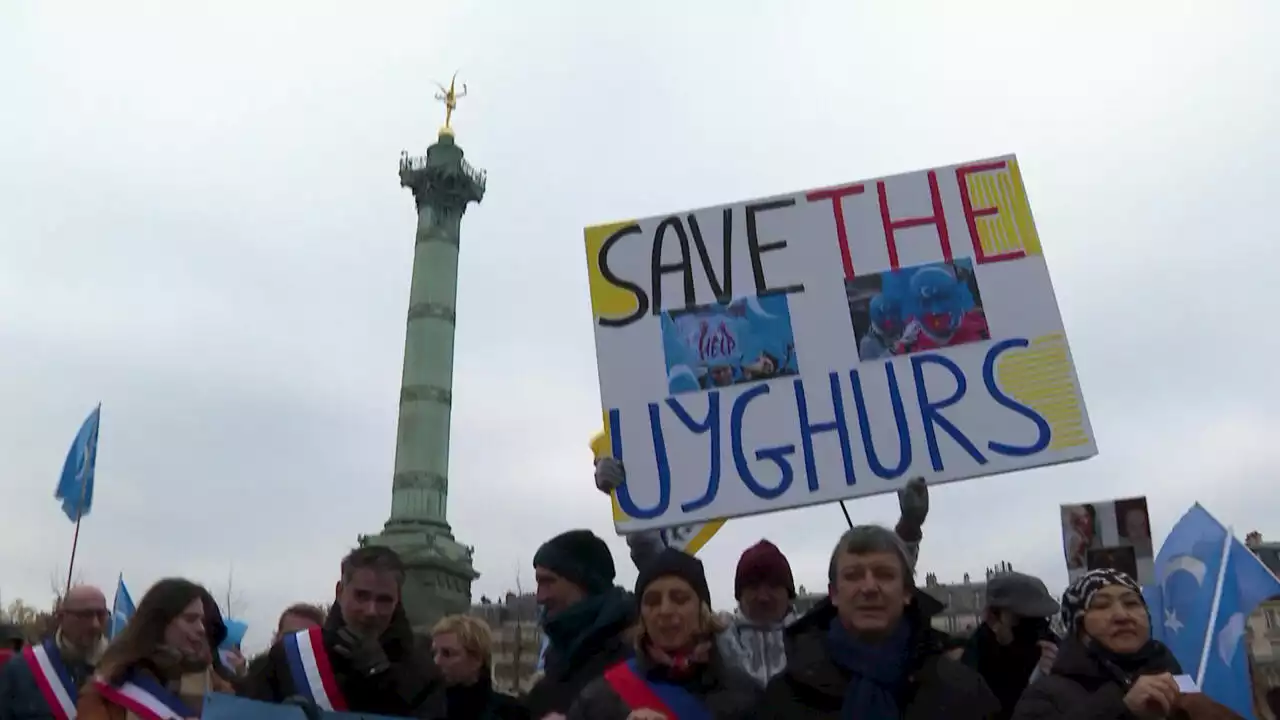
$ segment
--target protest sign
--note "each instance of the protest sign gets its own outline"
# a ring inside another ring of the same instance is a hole
[[[201,720],[308,720],[307,715],[301,707],[289,704],[275,704],[256,701],[220,693],[211,693],[205,697],[201,716]],[[391,717],[360,713],[340,712],[321,712],[317,715],[324,720],[404,720]]]
[[[585,237],[601,393],[611,454],[626,463],[629,479],[616,493],[615,524],[620,532],[685,525],[898,490],[913,476],[944,482],[1087,458],[1097,451],[1016,159],[1006,157],[722,206],[586,228]]]
[[[1145,586],[1155,581],[1154,555],[1146,497],[1134,497],[1082,504],[1061,505],[1061,517],[1064,549],[1069,579],[1074,580],[1089,570],[1107,568],[1122,570]]]

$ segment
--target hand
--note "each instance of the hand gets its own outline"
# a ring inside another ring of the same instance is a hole
[[[1040,649],[1040,658],[1037,665],[1041,673],[1046,674],[1050,673],[1057,656],[1058,650],[1058,646],[1054,643],[1047,641],[1038,641],[1038,645]]]
[[[1133,684],[1122,700],[1131,713],[1139,718],[1153,720],[1166,717],[1172,709],[1180,694],[1176,682],[1169,672],[1157,675],[1140,676]]]
[[[898,497],[902,523],[916,529],[921,528],[927,517],[929,509],[929,499],[927,485],[922,477],[916,477],[908,481],[907,485],[898,491]]]
[[[377,638],[362,638],[348,627],[343,627],[338,633],[337,641],[333,649],[335,653],[349,660],[354,670],[359,674],[365,676],[377,675],[390,669],[391,664]]]
[[[627,720],[669,720],[668,716],[663,713],[649,709],[639,709],[633,711],[627,716]]]
[[[610,457],[605,457],[600,459],[596,466],[595,475],[595,484],[600,491],[608,494],[617,489],[626,479],[625,469],[622,462]]]

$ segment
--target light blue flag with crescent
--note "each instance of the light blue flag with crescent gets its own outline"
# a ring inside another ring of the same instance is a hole
[[[1248,719],[1254,720],[1253,705],[1245,639],[1247,618],[1260,602],[1280,593],[1280,581],[1227,529],[1197,503],[1187,512],[1170,533],[1156,558],[1156,585],[1144,591],[1152,615],[1153,636],[1168,645],[1186,674],[1190,675],[1205,694]]]
[[[123,629],[134,613],[136,608],[121,575],[119,578],[112,606],[112,615],[108,630],[108,639],[116,637]]]
[[[1221,589],[1214,625],[1209,640],[1200,687],[1205,694],[1249,720],[1254,720],[1252,682],[1249,670],[1247,634],[1247,618],[1260,603],[1280,594],[1280,580],[1242,543],[1233,537],[1227,560],[1228,566]]]
[[[101,406],[99,405],[91,413],[83,423],[67,455],[55,493],[55,498],[61,501],[63,511],[72,522],[77,522],[89,513],[92,504]]]

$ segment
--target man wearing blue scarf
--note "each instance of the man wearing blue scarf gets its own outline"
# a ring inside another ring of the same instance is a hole
[[[635,623],[635,606],[631,594],[614,585],[615,566],[607,544],[588,530],[571,530],[555,537],[543,544],[533,556],[538,603],[545,614],[543,629],[549,643],[545,658],[543,677],[531,688],[525,700],[530,717],[537,720],[556,713],[565,714],[584,686],[603,674],[606,669],[631,655],[631,646],[622,635]]]
[[[917,595],[910,557],[905,543],[891,530],[872,524],[849,529],[838,541],[829,565],[829,596],[787,630],[788,648],[786,670],[768,684],[761,714],[763,719],[830,720],[989,720],[998,714],[1001,705],[976,672],[943,654],[949,645],[944,634],[933,629]]]

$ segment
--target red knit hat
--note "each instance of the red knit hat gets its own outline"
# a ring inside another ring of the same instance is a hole
[[[796,595],[792,570],[787,559],[775,545],[765,539],[743,551],[737,566],[735,578],[735,599],[740,598],[744,587],[766,583],[786,587],[790,598],[794,599]]]

